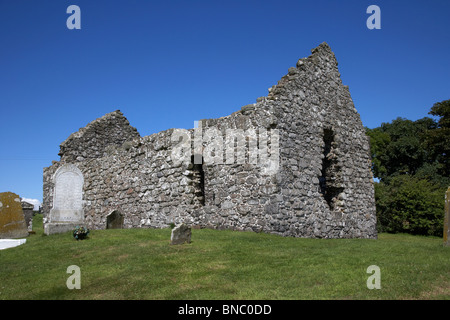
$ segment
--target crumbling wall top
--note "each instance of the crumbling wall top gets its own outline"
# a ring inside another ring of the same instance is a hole
[[[131,126],[129,122],[124,116],[120,110],[116,110],[101,117],[89,123],[88,125],[76,132],[71,134],[60,146],[60,151],[61,161],[82,161],[86,159],[103,157],[106,153],[106,148],[110,145],[120,146],[126,141],[132,140],[140,137],[137,129]]]

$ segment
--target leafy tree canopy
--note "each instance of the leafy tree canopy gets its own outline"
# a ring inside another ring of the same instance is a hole
[[[450,182],[450,100],[434,103],[429,113],[435,118],[427,117],[414,121],[403,118],[398,118],[389,123],[382,123],[380,127],[372,129],[366,128],[366,132],[370,139],[370,148],[372,159],[372,168],[374,177],[379,179],[379,183],[375,183],[375,191],[378,225],[378,231],[397,232],[404,232],[427,235],[442,236],[444,209],[444,194]]]
[[[427,148],[425,141],[427,136],[427,132],[437,127],[436,121],[428,117],[414,121],[402,118],[398,118],[389,123],[383,123],[379,128],[365,130],[370,138],[371,151],[373,163],[373,175],[382,181],[386,181],[395,176],[403,174],[409,174],[414,175],[424,164],[433,162],[433,156]]]
[[[450,105],[450,100],[447,100],[434,104],[429,113],[430,114],[439,118],[437,122],[437,128],[433,130],[428,130],[427,135],[426,144],[428,149],[432,152],[434,156],[440,165],[437,171],[443,176],[450,177]]]

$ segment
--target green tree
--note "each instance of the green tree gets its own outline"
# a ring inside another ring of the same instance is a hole
[[[444,193],[450,184],[450,99],[433,105],[429,113],[437,118],[437,120],[427,117],[414,121],[402,118],[398,118],[389,123],[382,123],[381,127],[365,130],[370,139],[370,147],[372,159],[372,168],[374,176],[380,181],[375,184],[375,193],[378,223],[378,232],[406,232],[414,234],[433,235],[442,235]]]
[[[391,179],[390,183],[386,184],[382,182],[375,184],[376,203],[379,232],[403,232],[412,234],[442,236],[443,229],[444,207],[444,195],[445,189],[439,187],[426,180],[417,178],[409,175],[400,175]]]
[[[425,163],[433,162],[433,154],[426,149],[425,138],[428,131],[436,127],[436,122],[428,117],[414,121],[402,118],[398,118],[389,123],[383,123],[380,127],[373,129],[367,129],[366,132],[370,139],[373,170],[374,176],[382,181],[386,182],[393,177],[404,174],[414,175]]]
[[[439,164],[438,172],[443,176],[450,177],[450,100],[446,100],[434,104],[429,113],[434,116],[439,117],[436,129],[428,131],[426,140],[427,146],[431,151]]]
[[[384,164],[388,161],[388,156],[386,153],[387,147],[391,142],[391,138],[389,134],[383,131],[379,128],[372,129],[366,128],[366,133],[370,139],[370,149],[372,161],[372,169],[374,177],[378,178],[387,177],[387,170]]]

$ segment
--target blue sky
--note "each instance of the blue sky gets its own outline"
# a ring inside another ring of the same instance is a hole
[[[25,198],[42,199],[42,169],[58,159],[59,146],[69,135],[93,120],[119,108],[142,136],[172,128],[193,128],[195,120],[225,116],[267,94],[267,89],[276,83],[298,59],[310,55],[310,50],[325,41],[330,45],[337,58],[343,83],[349,86],[351,94],[364,125],[372,128],[401,116],[413,120],[425,117],[434,102],[450,99],[450,0],[411,1],[339,0],[291,1],[230,1],[70,0],[0,0],[0,192],[11,191]],[[381,8],[381,30],[370,30],[366,27],[367,7],[374,4]],[[81,10],[81,30],[69,30],[66,25],[68,5],[77,4]]]

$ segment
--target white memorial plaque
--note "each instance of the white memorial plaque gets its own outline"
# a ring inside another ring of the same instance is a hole
[[[69,164],[61,167],[57,170],[54,176],[54,184],[55,182],[53,201],[53,206],[50,212],[50,222],[55,223],[59,222],[64,223],[64,222],[71,223],[83,222],[84,216],[82,205],[82,195],[84,180],[82,173],[75,165]]]

